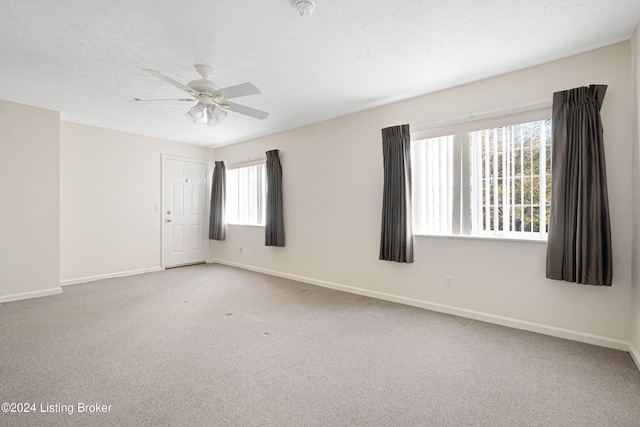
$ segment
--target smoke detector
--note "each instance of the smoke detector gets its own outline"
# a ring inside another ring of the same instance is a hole
[[[299,15],[304,17],[309,16],[312,14],[315,8],[315,1],[313,0],[295,0],[294,2],[294,6],[297,11],[298,11]]]

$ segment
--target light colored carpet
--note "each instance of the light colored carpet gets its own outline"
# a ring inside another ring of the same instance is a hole
[[[62,295],[0,304],[0,401],[36,403],[36,414],[0,414],[0,425],[180,425],[259,426],[640,426],[640,374],[627,353],[469,320],[218,265],[202,265],[65,287]],[[77,413],[78,403],[112,405],[109,413]],[[40,405],[70,405],[75,413],[42,413]]]

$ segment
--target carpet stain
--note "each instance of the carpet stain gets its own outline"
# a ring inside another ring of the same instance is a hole
[[[223,316],[227,318],[228,318],[232,316],[232,313],[227,313]]]

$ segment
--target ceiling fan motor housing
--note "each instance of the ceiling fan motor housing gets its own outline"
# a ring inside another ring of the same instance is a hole
[[[194,67],[198,73],[203,79],[193,80],[188,83],[187,86],[199,93],[203,94],[214,95],[220,88],[212,81],[207,78],[213,74],[213,67],[205,64],[196,64]]]
[[[200,93],[205,93],[210,95],[214,95],[220,88],[212,81],[205,79],[195,80],[191,81],[187,84],[190,88]]]

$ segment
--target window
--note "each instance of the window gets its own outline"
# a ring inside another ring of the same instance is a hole
[[[417,139],[412,135],[413,228],[415,234],[460,235],[529,239],[547,239],[551,184],[551,124],[549,109],[543,109],[526,113],[448,127],[443,130],[420,132],[417,136],[436,134],[432,137]]]
[[[226,171],[226,222],[230,224],[265,226],[266,174],[265,163],[236,168],[232,167]]]

